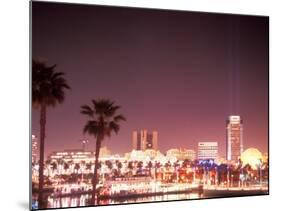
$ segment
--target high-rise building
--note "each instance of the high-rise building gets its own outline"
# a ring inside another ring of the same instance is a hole
[[[142,130],[140,131],[133,131],[132,136],[132,140],[133,150],[141,150],[152,149],[157,150],[158,140],[158,132],[156,131],[151,132],[153,133],[148,133],[147,130]]]
[[[138,132],[137,131],[133,131],[132,136],[132,148],[136,150],[140,149],[139,143],[138,139],[139,140],[138,136]]]
[[[153,131],[152,134],[152,145],[154,150],[156,150],[158,147],[158,132],[157,131]]]
[[[38,154],[38,146],[37,137],[34,135],[32,135],[32,154],[31,152],[32,156],[32,163],[36,163],[37,162]]]
[[[198,160],[211,159],[216,160],[218,155],[218,142],[198,142]]]
[[[227,156],[227,160],[230,161],[238,161],[243,151],[243,124],[242,120],[240,116],[229,116],[226,123],[226,138]]]
[[[147,146],[147,145],[151,144],[148,142],[148,135],[147,130],[141,130],[140,133],[141,150],[145,150]],[[150,134],[149,137],[150,138],[151,138]]]

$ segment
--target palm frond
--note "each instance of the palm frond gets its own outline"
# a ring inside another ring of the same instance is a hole
[[[43,62],[35,60],[33,60],[32,63],[32,103],[33,105],[37,105],[44,104],[54,106],[59,103],[59,104],[63,102],[65,98],[65,91],[66,89],[70,89],[70,87],[64,77],[64,73],[60,72],[56,72],[56,65],[48,66]]]
[[[117,134],[120,128],[120,127],[116,122],[112,121],[109,123],[109,130],[112,131],[112,130]]]
[[[82,104],[80,113],[83,114],[88,115],[91,119],[89,122],[88,120],[83,130],[84,133],[88,133],[89,135],[93,135],[100,140],[102,140],[106,137],[110,137],[112,133],[113,132],[117,134],[120,129],[119,121],[125,121],[126,119],[123,115],[119,114],[120,115],[116,115],[117,111],[121,107],[113,103],[115,102],[108,99],[93,99],[92,101],[93,107],[87,105],[83,105]]]
[[[66,74],[62,72],[57,72],[52,75],[52,80],[54,80],[58,78],[64,78],[62,77]]]
[[[118,115],[113,118],[115,122],[126,121],[126,118],[122,115]]]
[[[80,113],[83,114],[87,115],[91,117],[94,117],[94,111],[90,106],[86,105],[83,105],[80,107],[81,109]]]
[[[113,117],[117,111],[120,107],[121,106],[108,106],[107,110],[105,112],[105,116],[108,117]]]
[[[88,121],[84,127],[83,132],[84,134],[87,133],[90,135],[94,135],[96,137],[98,136],[100,132],[100,128],[99,127],[98,122],[91,120],[89,121]]]

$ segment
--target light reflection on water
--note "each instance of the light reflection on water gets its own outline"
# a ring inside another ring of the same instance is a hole
[[[158,196],[146,197],[136,198],[132,199],[114,200],[108,199],[110,200],[101,200],[99,203],[100,205],[115,204],[140,203],[143,202],[165,201],[174,200],[193,199],[200,198],[200,195],[197,193],[190,193],[188,194],[171,194]],[[85,194],[78,197],[72,197],[54,198],[48,197],[48,208],[52,208],[71,207],[75,207],[91,205],[91,204],[87,203],[91,200],[91,195],[87,194]]]
[[[121,200],[110,200],[106,203],[105,202],[104,204],[120,204],[120,203],[124,204],[129,203],[133,203],[150,202],[163,201],[178,200],[191,199],[195,199],[200,198],[199,194],[197,193],[190,193],[188,194],[171,194],[158,196],[146,197],[131,199],[125,200],[119,201]],[[103,202],[101,200],[101,205]]]
[[[79,197],[72,197],[54,198],[48,197],[48,208],[53,208],[70,207],[74,207],[87,206],[86,201],[91,197],[88,194],[86,195],[82,195]]]

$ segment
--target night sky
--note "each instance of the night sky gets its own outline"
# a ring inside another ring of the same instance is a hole
[[[47,113],[46,140],[46,154],[56,150],[82,148],[78,140],[84,137],[82,130],[87,118],[80,114],[80,105],[91,103],[91,99],[110,98],[123,108],[119,110],[128,120],[121,125],[120,133],[105,140],[104,144],[116,154],[131,151],[132,147],[131,138],[133,129],[157,130],[159,134],[158,146],[161,152],[165,152],[168,148],[181,147],[196,149],[198,141],[219,141],[219,155],[225,156],[226,140],[226,120],[229,115],[241,115],[244,122],[244,148],[255,147],[265,153],[268,149],[268,18],[264,17],[217,14],[129,8],[34,2],[32,2],[32,57],[46,60],[49,65],[57,64],[57,70],[65,73],[72,90],[66,92],[66,101],[54,108],[48,108]],[[39,136],[39,111],[32,109],[32,133]],[[94,150],[95,138],[86,136],[91,141],[87,146],[87,150]]]

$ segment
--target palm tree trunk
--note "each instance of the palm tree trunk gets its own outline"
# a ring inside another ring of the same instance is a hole
[[[38,198],[39,208],[46,208],[44,207],[43,206],[43,198],[44,174],[44,144],[45,134],[46,116],[46,107],[43,103],[43,105],[41,105],[40,116],[40,148],[39,173],[39,194]]]
[[[98,183],[98,173],[99,156],[101,144],[101,140],[98,136],[97,138],[96,145],[95,157],[95,161],[94,174],[92,180],[93,191],[92,194],[92,204],[95,205],[96,205],[96,201],[95,199],[97,194],[96,193],[96,186]]]

